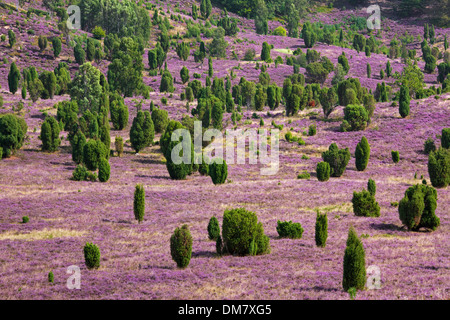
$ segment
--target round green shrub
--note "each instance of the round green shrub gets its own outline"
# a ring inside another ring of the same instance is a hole
[[[223,159],[214,159],[209,165],[209,175],[211,176],[212,180],[215,185],[219,184],[223,184],[226,180],[228,174],[226,161]]]
[[[84,145],[83,150],[83,162],[87,169],[93,171],[97,170],[101,159],[103,158],[107,158],[109,151],[103,143],[99,140],[95,139],[91,139]]]
[[[373,195],[367,190],[364,190],[360,192],[353,192],[352,205],[353,203],[353,210],[356,216],[375,217],[380,217],[380,208]]]
[[[326,162],[320,162],[317,164],[316,171],[318,180],[324,182],[324,181],[328,181],[330,177],[331,171],[330,165]]]
[[[328,235],[328,223],[327,214],[322,214],[317,210],[316,222],[315,227],[315,242],[318,247],[324,247],[326,246],[326,242]]]
[[[72,159],[75,163],[79,164],[82,163],[83,159],[83,150],[86,143],[86,138],[82,131],[78,129],[77,133],[76,133],[71,142],[72,148]]]
[[[428,171],[432,186],[438,188],[443,188],[447,187],[450,183],[450,149],[446,149],[441,147],[435,152],[430,152],[428,159]]]
[[[264,233],[263,227],[261,223],[258,223],[256,214],[243,208],[236,208],[238,209],[225,210],[223,219],[222,230],[222,234],[224,247],[228,253],[236,255],[258,255],[268,253],[270,252],[269,238]]]
[[[210,240],[217,240],[218,237],[220,237],[220,228],[219,223],[216,217],[211,217],[210,221],[209,221],[207,229],[208,231],[208,235]]]
[[[410,187],[405,191],[405,195],[399,203],[398,207],[400,220],[410,230],[416,231],[422,227],[434,230],[440,225],[440,219],[434,214],[437,206],[437,191],[432,187],[422,184],[417,184],[417,185]]]
[[[181,228],[176,228],[173,234],[170,239],[170,246],[172,259],[174,260],[179,268],[186,268],[189,264],[191,258],[192,250],[192,237],[188,227],[185,223]]]
[[[109,180],[110,176],[110,165],[108,160],[104,158],[102,158],[101,160],[100,158],[99,167],[98,178],[100,182],[106,182]]]
[[[352,226],[349,230],[346,249],[345,249],[343,265],[343,287],[344,291],[348,291],[350,288],[354,288],[357,290],[363,290],[365,286],[366,280],[365,253],[364,248],[361,241],[358,237],[353,227]]]
[[[74,169],[73,176],[72,175],[73,180],[78,181],[83,181],[87,180],[88,172],[87,168],[84,165],[80,164]]]
[[[88,269],[95,269],[99,268],[100,264],[100,251],[97,245],[90,243],[86,243],[84,250],[85,263]]]
[[[54,275],[52,271],[51,270],[48,274],[48,282],[50,283],[54,283]]]
[[[60,131],[59,125],[57,121],[54,117],[47,117],[43,123],[41,127],[41,131],[40,138],[42,142],[42,150],[45,151],[53,152],[57,150],[61,142],[59,137]]]
[[[168,113],[166,110],[156,108],[152,111],[151,116],[154,125],[154,129],[156,133],[162,133],[166,128],[169,122]]]
[[[23,216],[22,219],[22,223],[24,224],[29,222],[29,217],[27,216]]]
[[[323,160],[329,164],[331,169],[331,172],[330,176],[335,177],[340,177],[344,173],[351,156],[348,148],[343,149],[339,149],[335,142],[329,146],[329,150],[322,153]]]
[[[300,223],[294,223],[291,221],[285,221],[283,222],[279,220],[277,222],[277,227],[276,229],[278,233],[280,238],[282,238],[301,239],[302,235],[304,231]]]
[[[3,150],[2,158],[7,158],[14,154],[16,150],[20,149],[22,147],[25,137],[27,131],[27,127],[26,123],[23,119],[11,114],[7,114],[0,117],[0,146]]]

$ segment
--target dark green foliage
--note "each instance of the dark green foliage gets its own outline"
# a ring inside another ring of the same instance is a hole
[[[95,46],[93,40],[90,38],[88,38],[86,44],[86,60],[89,61],[93,61],[94,59],[95,50]]]
[[[354,48],[359,52],[364,51],[364,50],[366,43],[366,39],[363,35],[359,34],[355,34],[354,36],[353,43],[353,48]]]
[[[262,47],[261,56],[261,60],[270,63],[272,60],[270,54],[271,48],[267,42],[263,42]]]
[[[220,235],[217,237],[216,244],[216,252],[218,256],[222,255],[223,251],[224,251],[222,238]]]
[[[238,209],[225,210],[223,218],[222,231],[223,243],[228,253],[236,255],[257,255],[270,253],[270,249],[269,238],[264,233],[262,223],[258,223],[256,213],[248,211],[243,208],[236,208]]]
[[[173,92],[174,90],[173,83],[173,79],[171,73],[167,70],[166,69],[163,73],[161,80],[159,89],[161,93],[162,92]]]
[[[220,236],[220,228],[219,223],[216,217],[211,217],[211,218],[208,224],[208,227],[207,227],[209,239],[212,240],[216,241]]]
[[[321,62],[313,62],[315,63],[311,63],[306,66],[306,71],[307,79],[309,83],[318,83],[323,84],[327,78],[329,73],[329,72],[324,66]]]
[[[297,179],[310,179],[310,173],[305,171],[306,172],[303,172],[297,175]]]
[[[397,151],[393,151],[392,149],[391,153],[392,159],[394,163],[398,163],[400,158],[399,157],[399,152]]]
[[[221,27],[224,29],[226,37],[227,36],[235,36],[239,30],[239,28],[237,26],[237,21],[239,21],[235,18],[230,18],[229,16],[225,16],[223,17],[217,21],[217,27]]]
[[[338,97],[334,88],[329,88],[325,87],[321,90],[320,95],[320,103],[321,103],[325,118],[329,118],[328,117],[335,108],[338,102]]]
[[[300,223],[292,223],[292,221],[285,221],[283,222],[279,220],[277,222],[277,227],[276,229],[278,233],[280,238],[301,239],[304,230],[303,229]]]
[[[317,177],[319,181],[328,181],[331,173],[331,169],[329,164],[326,162],[319,162],[317,165],[316,169]]]
[[[86,243],[84,250],[85,263],[88,269],[98,269],[100,265],[100,251],[97,245],[90,243]]]
[[[267,87],[267,102],[270,109],[271,110],[275,110],[279,105],[281,101],[282,97],[282,93],[281,88],[274,84]]]
[[[89,173],[87,169],[84,165],[79,164],[75,169],[72,176],[72,179],[76,181],[83,181],[87,180],[87,177]]]
[[[185,61],[188,59],[190,52],[190,48],[188,43],[186,42],[182,42],[178,44],[177,45],[176,50],[178,57],[184,61]]]
[[[409,88],[404,85],[402,85],[400,89],[399,104],[399,112],[402,118],[404,118],[409,115],[410,111],[410,103]]]
[[[422,184],[418,184],[408,188],[405,192],[405,196],[399,203],[399,217],[403,224],[410,230],[414,231],[418,230],[422,227],[434,230],[440,225],[440,219],[434,214],[437,206],[437,191],[432,187]]]
[[[326,246],[326,242],[328,235],[328,223],[327,214],[320,214],[319,210],[317,210],[316,222],[315,227],[315,242],[318,247],[324,247]]]
[[[0,146],[3,150],[2,155],[3,158],[7,158],[14,154],[16,150],[20,149],[23,145],[27,130],[27,126],[25,121],[23,119],[11,114],[7,114],[0,117]]]
[[[86,138],[82,131],[78,130],[71,142],[72,148],[72,159],[75,163],[79,164],[82,163],[83,159],[83,152],[84,146],[86,143]]]
[[[380,208],[374,197],[370,192],[366,190],[362,190],[361,192],[353,192],[352,205],[353,203],[353,210],[356,216],[375,217],[380,217]]]
[[[441,140],[441,145],[443,148],[450,149],[450,128],[444,128],[442,129]]]
[[[52,44],[54,56],[56,58],[58,57],[61,51],[61,42],[60,38],[56,37],[55,36],[52,40]]]
[[[136,220],[140,223],[142,222],[145,214],[145,190],[143,186],[144,185],[137,184],[135,187],[134,197],[133,206],[134,215]]]
[[[228,42],[224,39],[225,34],[225,30],[221,27],[219,27],[213,30],[213,39],[209,47],[209,52],[212,57],[225,58],[226,56],[226,49],[228,46]],[[209,76],[212,77],[212,75]]]
[[[55,93],[57,84],[57,80],[55,75],[54,72],[48,71],[43,71],[39,76],[39,80],[41,81],[43,86],[43,90],[41,92],[41,98],[44,99],[53,99],[53,97]]]
[[[385,73],[388,78],[390,78],[392,74],[392,68],[389,61],[386,64],[386,70],[385,68],[386,73]]]
[[[110,176],[110,165],[108,160],[104,158],[102,158],[101,160],[100,158],[99,167],[98,178],[100,182],[106,182],[109,180]]]
[[[168,116],[168,112],[165,110],[159,109],[157,108],[152,111],[151,117],[154,125],[155,132],[158,133],[162,133],[166,128],[169,122]]]
[[[428,171],[432,186],[438,188],[443,188],[447,187],[450,183],[450,149],[440,147],[438,150],[429,154],[428,163]]]
[[[350,104],[345,107],[344,112],[344,121],[341,127],[341,131],[355,131],[364,130],[367,126],[369,119],[366,109],[360,105],[356,105]],[[348,89],[351,90],[353,89]]]
[[[350,288],[354,288],[357,290],[363,290],[365,286],[366,280],[365,257],[365,252],[361,241],[358,237],[353,227],[352,226],[349,230],[346,249],[345,249],[343,265],[343,287],[344,291],[349,291]]]
[[[122,130],[127,127],[129,117],[129,113],[128,106],[124,103],[123,98],[119,96],[118,99],[115,99],[111,101],[110,106],[110,113],[111,121],[115,130]]]
[[[347,56],[346,58],[344,51],[338,58],[338,63],[341,64],[346,74],[347,73],[348,73],[350,67],[348,61]]]
[[[29,222],[29,217],[27,216],[23,216],[22,219],[22,223],[24,224]]]
[[[130,132],[130,139],[132,147],[137,153],[144,148],[153,144],[154,135],[155,135],[154,125],[149,112],[147,111],[138,111],[137,115],[134,119]]]
[[[308,136],[312,136],[316,135],[317,130],[316,128],[316,124],[312,123],[314,124],[310,124],[308,130]]]
[[[20,78],[20,72],[15,63],[16,62],[12,62],[10,66],[10,70],[8,76],[8,81],[9,91],[13,94],[14,94],[17,92]]]
[[[214,159],[209,165],[209,176],[210,174],[212,180],[215,185],[219,184],[223,184],[226,180],[228,174],[226,161],[223,159]]]
[[[202,17],[206,20],[210,15],[212,10],[212,6],[210,0],[201,0],[200,7],[200,12]]]
[[[41,52],[45,50],[46,48],[47,50],[47,44],[48,42],[47,37],[45,37],[41,35],[40,35],[38,39],[38,44],[39,48],[41,51]]]
[[[369,193],[373,196],[375,196],[376,192],[376,184],[374,180],[370,179],[368,181],[368,189]]]
[[[51,270],[48,274],[48,282],[50,283],[54,283],[54,275],[52,271]]]
[[[102,27],[98,26],[96,26],[93,30],[92,32],[95,39],[100,40],[105,37],[106,34]]]
[[[370,146],[366,138],[364,136],[360,139],[362,140],[357,144],[355,152],[355,164],[358,171],[364,171],[366,168],[369,160],[370,154]]]
[[[370,78],[371,78],[371,67],[370,63],[367,63],[367,77]]]
[[[188,227],[185,223],[181,228],[176,228],[173,234],[170,239],[170,247],[172,259],[174,260],[179,268],[186,268],[189,264],[191,258],[192,250],[192,244],[193,240]]]
[[[189,71],[184,65],[183,67],[180,71],[180,77],[182,81],[183,85],[184,84],[189,81]]]
[[[77,43],[74,48],[74,51],[75,61],[80,65],[84,64],[86,56],[86,54],[85,52],[79,43]]]
[[[445,80],[448,74],[450,74],[450,63],[447,63],[443,62],[438,65],[438,79],[437,77],[438,82],[443,83]]]
[[[256,9],[255,16],[255,21],[254,19],[256,32],[258,34],[262,34],[267,35],[268,33],[268,24],[267,20],[268,16],[268,10],[264,0],[257,0],[257,2],[255,8]]]
[[[424,150],[425,154],[430,154],[432,152],[436,151],[436,146],[433,139],[430,137],[425,141],[424,146]]]
[[[91,139],[84,145],[83,150],[83,163],[87,168],[89,170],[94,171],[98,168],[101,158],[108,158],[109,154],[109,149],[99,140],[95,139]]]
[[[14,32],[10,29],[8,31],[8,41],[11,49],[13,47],[16,42],[16,36]]]
[[[53,152],[57,150],[61,142],[59,136],[60,130],[58,122],[55,118],[51,117],[47,117],[43,123],[41,127],[41,131],[40,138],[42,142],[42,150],[45,151]]]
[[[351,156],[348,148],[343,149],[339,149],[335,142],[329,146],[329,150],[322,153],[323,160],[329,164],[331,169],[331,177],[340,177],[344,173]]]
[[[208,163],[209,161],[205,155],[203,155],[202,158],[202,162],[199,166],[199,173],[204,176],[208,176],[209,174],[209,165]]]

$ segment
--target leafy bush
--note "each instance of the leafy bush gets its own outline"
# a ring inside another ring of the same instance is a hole
[[[192,237],[188,227],[185,223],[181,228],[176,228],[173,234],[170,239],[170,247],[172,259],[174,260],[179,268],[186,268],[189,264],[191,258],[192,250]]]
[[[134,215],[136,220],[140,223],[142,222],[144,217],[145,211],[145,190],[143,186],[139,184],[135,187],[133,206]]]
[[[42,141],[42,150],[45,151],[53,152],[57,150],[61,142],[59,136],[60,130],[59,125],[57,121],[54,117],[47,117],[43,123],[41,127],[41,131],[40,138]]]
[[[349,230],[347,242],[345,251],[344,255],[343,268],[343,289],[348,292],[350,288],[355,288],[355,290],[363,290],[365,286],[366,280],[365,257],[365,253],[364,248],[361,241],[358,237],[353,227],[352,226]]]
[[[314,136],[316,133],[316,124],[310,124],[308,130],[308,136]]]
[[[375,217],[380,217],[380,208],[373,195],[367,190],[364,190],[360,192],[353,192],[352,205],[353,203],[353,210],[356,216]]]
[[[355,131],[364,130],[367,126],[369,119],[368,114],[364,106],[350,104],[345,107],[344,112],[344,121],[346,121],[350,127],[350,131]],[[341,131],[347,131],[347,125],[341,126]],[[348,89],[351,90],[353,89]]]
[[[99,167],[98,178],[100,182],[106,182],[109,180],[110,176],[110,165],[108,160],[104,158],[102,158],[101,160],[100,158]]]
[[[138,111],[137,115],[134,119],[130,132],[130,140],[132,148],[138,153],[139,151],[152,144],[153,144],[154,135],[155,135],[154,125],[149,112],[147,111]]]
[[[97,170],[101,159],[109,157],[109,151],[107,147],[99,140],[91,139],[84,145],[83,150],[83,162],[87,169],[93,171]]]
[[[0,116],[0,146],[3,150],[2,158],[7,158],[14,154],[16,150],[20,149],[23,144],[27,130],[27,124],[23,119],[11,114]]]
[[[430,137],[425,141],[424,146],[424,151],[426,154],[430,154],[432,152],[436,151],[436,146],[433,139]]]
[[[117,136],[115,139],[115,146],[117,154],[120,158],[123,154],[123,150],[124,146],[123,139],[121,136]]]
[[[316,169],[317,177],[319,181],[328,181],[331,173],[331,169],[329,163],[325,162],[319,162],[317,165]]]
[[[376,192],[376,184],[374,180],[370,179],[368,181],[368,189],[369,193],[373,196],[375,196]]]
[[[88,171],[86,167],[85,166],[80,164],[75,169],[73,173],[73,180],[78,181],[83,181],[87,180]]]
[[[356,167],[358,171],[364,171],[366,168],[369,160],[370,154],[370,145],[364,135],[361,139],[361,141],[357,144],[355,154],[355,161]]]
[[[24,224],[29,222],[29,217],[27,216],[23,216],[22,219],[22,223]]]
[[[84,248],[84,251],[85,263],[88,269],[95,269],[99,268],[100,264],[100,251],[97,245],[87,242]]]
[[[286,221],[282,222],[278,220],[277,223],[277,227],[276,229],[281,239],[282,238],[301,239],[304,230],[303,229],[300,223],[292,223],[292,221]]]
[[[110,105],[110,111],[111,121],[115,130],[122,130],[127,126],[129,117],[129,112],[128,107],[124,102],[122,98],[121,97],[117,100],[113,100]]]
[[[343,149],[339,149],[335,143],[333,143],[329,146],[329,150],[322,153],[323,160],[329,164],[331,169],[331,177],[340,177],[344,173],[351,156],[348,148]]]
[[[104,30],[100,26],[96,26],[93,30],[92,32],[95,39],[101,40],[101,39],[105,37],[105,35],[106,35]]]
[[[447,187],[450,183],[450,149],[446,149],[441,147],[438,150],[429,154],[428,163],[428,171],[432,186],[438,188],[443,188]]]
[[[328,223],[327,214],[320,214],[319,210],[317,210],[316,222],[315,227],[315,242],[318,247],[324,247],[326,246],[326,242],[328,235]]]
[[[152,120],[154,125],[154,129],[156,133],[162,133],[166,128],[169,122],[168,113],[166,110],[156,108],[152,111],[151,118]]]
[[[410,230],[417,230],[422,227],[434,230],[440,225],[440,219],[434,214],[437,206],[437,193],[435,188],[422,184],[417,184],[417,185],[410,187],[406,190],[404,198],[400,202],[398,207],[400,220]]]
[[[391,153],[392,159],[394,163],[398,163],[400,158],[399,157],[399,152],[397,151],[392,150]]]
[[[211,177],[214,184],[223,184],[226,180],[228,172],[227,171],[227,165],[225,160],[223,159],[215,159],[209,165],[209,174]]]
[[[299,174],[298,174],[297,178],[300,179],[310,179],[310,173],[305,171],[306,172],[303,172]]]
[[[211,217],[210,221],[209,221],[207,229],[208,231],[208,235],[210,240],[214,240],[216,241],[220,236],[220,228],[219,223],[216,217]]]
[[[280,26],[276,28],[275,28],[272,33],[272,34],[277,36],[281,36],[285,37],[287,34],[286,29],[281,26]]]
[[[441,146],[444,148],[449,149],[450,147],[450,128],[444,128],[442,129],[441,140]]]
[[[223,220],[222,229],[222,233],[224,248],[229,254],[244,255],[258,255],[270,253],[270,249],[269,238],[264,233],[263,227],[261,223],[258,223],[256,213],[248,211],[243,208],[236,208],[238,209],[225,210]]]

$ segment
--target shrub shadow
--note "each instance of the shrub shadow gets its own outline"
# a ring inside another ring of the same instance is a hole
[[[378,223],[372,223],[371,222],[370,227],[376,230],[389,231],[404,231],[404,227],[400,227],[394,224]]]

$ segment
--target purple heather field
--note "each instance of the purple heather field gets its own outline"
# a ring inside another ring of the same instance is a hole
[[[0,36],[12,29],[17,35],[16,45],[10,49],[7,39],[0,42],[0,92],[4,100],[0,113],[15,113],[25,118],[28,128],[25,144],[13,156],[0,161],[0,299],[288,299],[349,299],[349,294],[342,289],[343,259],[349,227],[354,226],[364,245],[367,266],[379,266],[381,273],[381,288],[358,291],[355,299],[450,299],[450,187],[437,189],[437,210],[441,225],[435,230],[408,231],[400,222],[398,208],[390,204],[400,201],[408,187],[422,182],[420,175],[431,185],[427,167],[428,157],[423,151],[425,139],[432,137],[439,148],[442,129],[450,126],[450,93],[411,100],[410,116],[402,118],[393,102],[378,102],[370,124],[364,131],[339,132],[344,106],[339,106],[325,122],[321,107],[308,108],[291,117],[284,116],[284,104],[268,114],[269,108],[256,112],[264,121],[266,130],[272,128],[271,122],[284,125],[280,138],[280,168],[275,176],[260,176],[261,165],[229,164],[227,183],[215,186],[209,177],[196,173],[181,181],[171,180],[159,145],[148,147],[136,154],[130,144],[130,128],[137,111],[135,106],[140,100],[144,110],[148,110],[151,102],[168,111],[170,119],[179,120],[186,114],[186,102],[179,98],[185,86],[180,82],[180,70],[185,65],[192,73],[200,73],[203,85],[208,74],[208,63],[199,66],[192,54],[183,62],[172,49],[166,59],[169,71],[176,78],[173,95],[158,92],[161,76],[149,76],[147,47],[143,56],[144,67],[143,82],[153,89],[148,100],[138,96],[124,99],[130,111],[128,125],[123,131],[111,129],[111,150],[118,135],[125,141],[123,157],[110,157],[111,177],[107,183],[70,180],[75,167],[66,131],[61,132],[62,142],[58,152],[50,153],[41,151],[40,131],[45,112],[56,116],[55,103],[70,99],[69,94],[32,102],[30,98],[22,99],[20,89],[14,94],[9,92],[7,79],[11,61],[15,61],[19,69],[35,65],[37,71],[52,70],[62,61],[67,62],[72,78],[78,69],[72,50],[63,40],[61,55],[55,59],[50,44],[44,53],[39,51],[38,35],[60,35],[56,17],[48,18],[0,8]],[[236,77],[231,84],[238,84],[241,77],[257,82],[260,71],[255,69],[255,62],[243,61],[245,50],[254,47],[258,61],[263,41],[273,45],[271,57],[281,56],[284,62],[276,67],[272,62],[266,72],[279,87],[294,68],[285,64],[285,57],[299,47],[306,52],[303,39],[255,33],[253,21],[230,13],[231,17],[238,17],[240,32],[234,37],[224,37],[228,41],[227,58],[213,60],[214,76],[224,78],[233,70]],[[212,216],[216,216],[221,226],[224,210],[243,207],[256,213],[270,239],[271,253],[258,256],[216,256],[216,243],[208,239],[207,225]],[[336,66],[340,53],[345,52],[351,67],[346,77],[358,78],[363,86],[374,91],[380,80],[380,72],[389,60],[394,71],[401,72],[405,66],[401,59],[391,59],[381,53],[368,56],[353,49],[318,43],[313,47]],[[341,148],[349,148],[352,156],[344,174],[321,183],[316,176],[316,164],[322,160],[321,155],[333,141]],[[187,269],[178,269],[170,254],[170,238],[174,229],[187,223],[193,237],[192,258]],[[368,178],[375,180],[381,215],[376,218],[355,216],[351,203],[353,192],[367,188]],[[423,25],[410,17],[400,20],[382,19],[381,39],[387,47],[395,34],[423,35]],[[351,14],[368,17],[364,9],[329,9],[309,16],[311,22],[338,23]],[[280,239],[276,228],[278,220],[300,222],[304,230],[302,239]],[[328,240],[325,248],[317,248],[314,235],[317,208],[328,216]],[[372,146],[367,170],[357,172],[355,164],[355,148],[364,135]],[[144,221],[139,225],[133,216],[133,196],[136,184],[144,184],[146,206]],[[95,243],[101,250],[100,269],[87,270],[82,249],[87,242]],[[71,264],[81,267],[81,290],[71,290],[66,287],[67,269]],[[259,120],[251,117],[255,111],[244,108],[238,128],[259,128]],[[143,1],[161,6],[167,12],[167,2],[190,14],[192,1]],[[305,141],[305,146],[287,142],[283,136],[290,130]],[[443,48],[443,35],[450,36],[450,29],[436,28],[437,47]],[[424,73],[425,85],[439,87],[436,70],[433,74]],[[183,34],[187,31],[184,22],[171,21],[177,33]],[[109,60],[91,63],[106,75]],[[317,127],[317,134],[311,137],[303,134],[313,122]],[[233,128],[230,114],[224,113],[223,128]],[[392,163],[391,150],[399,150],[400,162]],[[286,24],[269,20],[269,31]],[[310,172],[310,179],[296,179],[302,171]],[[421,54],[419,40],[408,45]],[[156,43],[157,33],[151,33],[150,50]],[[372,77],[367,79],[366,64],[372,65]],[[19,112],[12,110],[22,100],[25,107]],[[54,284],[48,283],[47,276],[51,270],[54,274]],[[426,63],[421,59],[417,64],[423,72]],[[332,71],[324,85],[331,86]],[[23,215],[31,218],[28,223],[21,223]],[[220,14],[221,10],[213,6],[212,14]],[[167,106],[161,103],[161,97],[168,97]],[[394,86],[395,78],[383,80]],[[42,9],[39,4],[24,4],[30,6]],[[231,58],[234,50],[240,60]],[[182,18],[193,18],[180,12]]]

